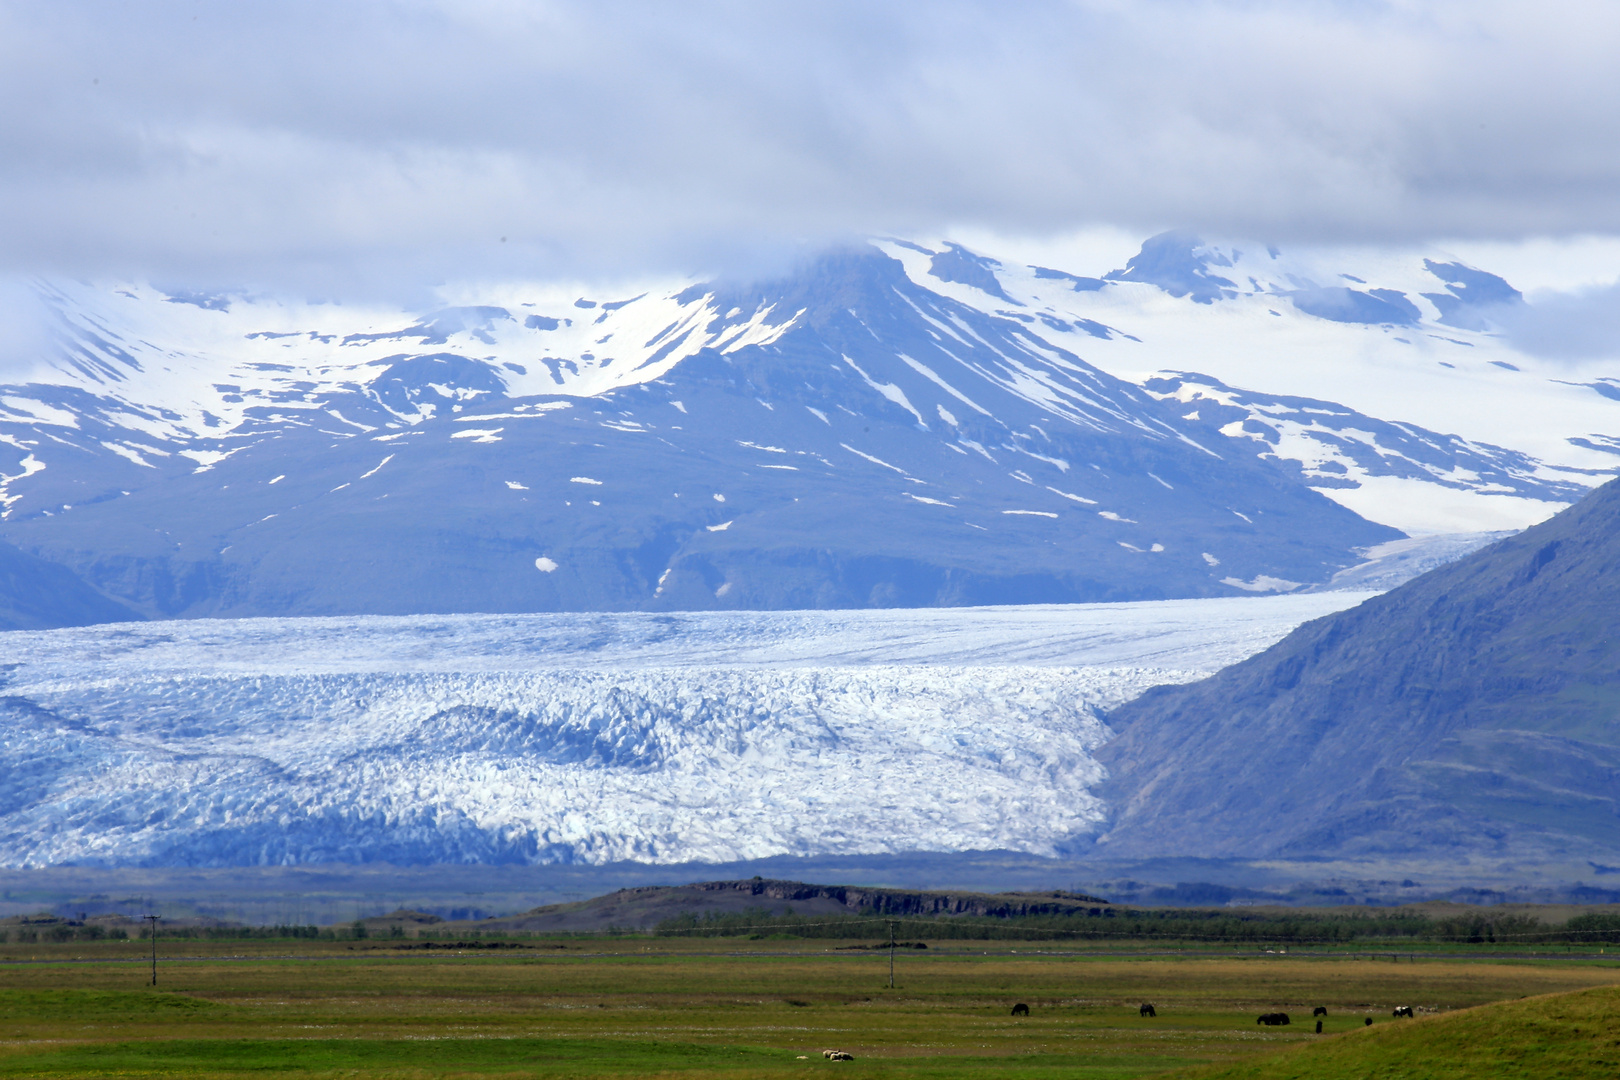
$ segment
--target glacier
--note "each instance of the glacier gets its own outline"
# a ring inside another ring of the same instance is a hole
[[[1095,790],[1105,775],[1092,753],[1113,735],[1101,716],[1151,685],[1190,681],[1269,646],[1300,623],[1357,604],[1365,591],[1115,604],[906,610],[418,616],[207,620],[0,633],[0,866],[235,866],[370,862],[556,864],[728,862],[777,856],[1007,850],[1055,856],[1082,849],[1108,812]]]

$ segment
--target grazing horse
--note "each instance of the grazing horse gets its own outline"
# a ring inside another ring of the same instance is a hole
[[[1402,1006],[1394,1009],[1392,1015],[1395,1018],[1403,1017],[1411,1018],[1415,1015],[1411,1006]]]
[[[1016,1003],[1011,1010],[1011,1015],[1016,1016],[1028,1016],[1030,1012],[1029,1006],[1024,1003]]]
[[[1313,1009],[1312,1017],[1320,1016],[1324,1016],[1328,1015],[1328,1009],[1324,1006],[1318,1006]]]
[[[1156,1011],[1155,1006],[1151,1003],[1142,1003],[1139,1009],[1139,1015],[1143,1017],[1156,1017]]]
[[[1291,1023],[1288,1014],[1281,1012],[1274,1012],[1260,1015],[1257,1020],[1257,1023],[1269,1026],[1274,1026],[1287,1025]]]

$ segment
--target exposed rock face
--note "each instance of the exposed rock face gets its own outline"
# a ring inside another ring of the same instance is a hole
[[[756,879],[700,883],[687,887],[701,893],[733,893],[778,900],[831,899],[855,913],[882,915],[966,915],[980,917],[1012,917],[1073,914],[1077,908],[1108,904],[1106,900],[1088,895],[1063,891],[1036,893],[987,894],[955,892],[925,892],[867,887],[817,885],[791,881]]]
[[[752,913],[813,915],[833,917],[850,915],[906,917],[963,916],[1002,918],[1041,916],[1098,915],[1110,902],[1097,897],[1065,891],[991,894],[809,884],[795,881],[756,878],[749,880],[712,881],[672,887],[656,886],[629,888],[581,902],[544,906],[514,917],[487,921],[486,926],[493,929],[530,930],[594,929],[609,926],[648,927],[673,917]]]

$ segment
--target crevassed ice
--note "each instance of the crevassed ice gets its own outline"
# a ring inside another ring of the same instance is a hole
[[[1091,752],[1110,735],[1099,713],[1157,683],[1184,681],[1271,643],[1301,621],[1360,601],[1360,593],[1111,605],[905,611],[277,619],[126,625],[0,635],[13,667],[0,704],[0,750],[7,766],[0,815],[0,865],[105,864],[246,865],[327,862],[723,862],[772,856],[1006,849],[1054,855],[1096,827],[1106,810],[1093,791],[1103,775]]]

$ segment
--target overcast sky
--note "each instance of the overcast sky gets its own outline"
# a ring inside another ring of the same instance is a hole
[[[0,273],[63,272],[324,288],[352,279],[728,270],[860,234],[971,229],[1033,238],[1103,225],[1142,234],[1169,226],[1280,242],[1407,242],[1620,233],[1620,4],[1603,1],[1024,0],[1017,2],[522,2],[518,0],[255,2],[0,2]]]

